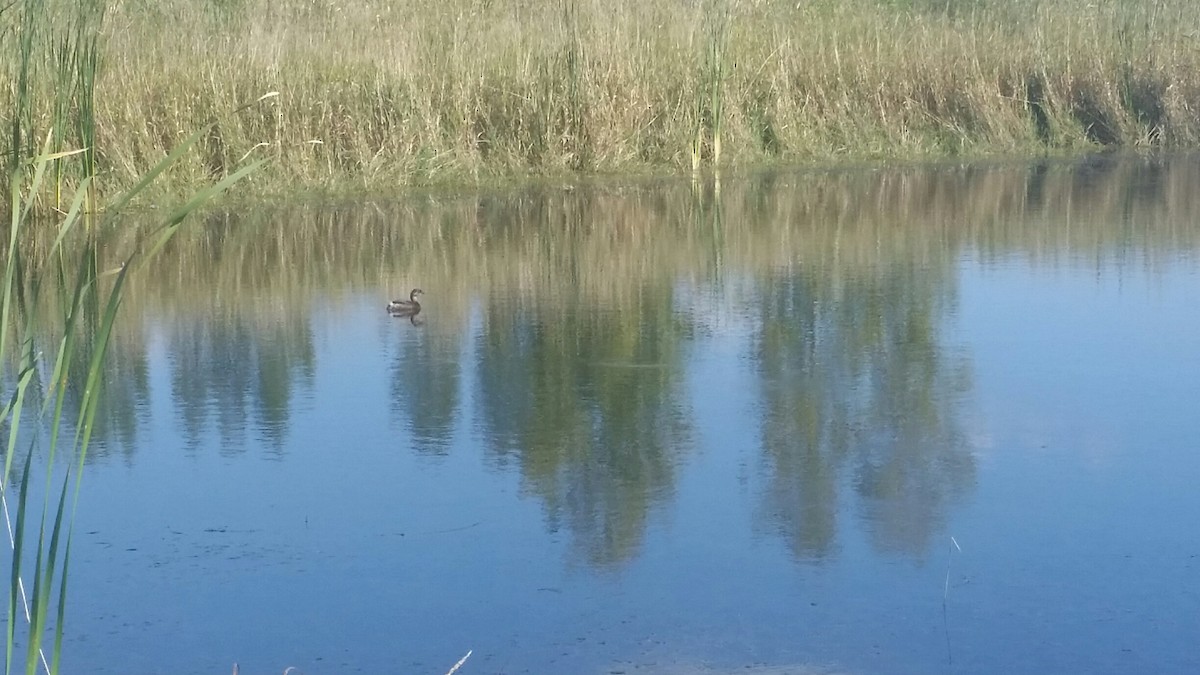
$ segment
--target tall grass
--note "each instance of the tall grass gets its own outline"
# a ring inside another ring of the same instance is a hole
[[[687,170],[703,166],[873,159],[1071,152],[1101,147],[1190,148],[1200,142],[1200,17],[1189,0],[974,0],[966,3],[937,0],[560,0],[555,2],[468,0],[375,2],[370,0],[129,0],[107,9],[95,79],[94,132],[98,186],[110,193],[125,186],[191,130],[264,90],[281,92],[271,104],[223,118],[196,153],[170,173],[168,184],[181,188],[227,174],[243,156],[279,158],[256,183],[262,191],[293,193],[298,189],[391,191],[415,183],[484,181],[515,176]],[[0,96],[51,86],[52,77],[22,81],[21,68],[9,67]],[[32,120],[52,115],[40,106],[25,113]],[[63,0],[20,0],[57,7]]]
[[[49,675],[59,671],[65,620],[73,518],[104,384],[102,373],[130,271],[154,257],[191,212],[257,168],[258,162],[228,171],[218,180],[200,187],[184,205],[171,211],[112,272],[102,272],[95,228],[78,226],[82,221],[108,228],[135,196],[180,159],[213,125],[189,137],[99,212],[93,185],[97,174],[96,87],[101,51],[100,32],[105,6],[95,0],[64,3],[24,0],[0,8],[5,20],[14,14],[18,21],[6,22],[1,43],[13,85],[3,103],[9,138],[6,166],[8,181],[5,256],[0,301],[0,386],[3,392],[0,427],[7,431],[0,477],[0,499],[11,548],[5,639],[5,673],[21,670],[32,675],[40,669]],[[48,248],[28,245],[46,233],[44,200],[52,193],[56,235]],[[72,420],[65,413],[69,381],[83,382]],[[62,202],[64,179],[73,184],[69,205]],[[67,162],[78,159],[78,167],[68,175]]]

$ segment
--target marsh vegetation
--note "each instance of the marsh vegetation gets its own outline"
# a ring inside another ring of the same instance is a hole
[[[251,158],[278,159],[254,181],[259,191],[287,194],[301,190],[388,192],[410,184],[476,182],[531,175],[684,171],[697,168],[861,159],[1040,154],[1103,148],[1173,148],[1194,146],[1200,138],[1200,18],[1187,0],[969,0],[811,0],[496,1],[230,0],[103,3],[99,0],[21,0],[3,15],[38,24],[32,42],[21,42],[15,29],[0,33],[0,52],[15,56],[1,75],[0,114],[21,116],[28,132],[0,140],[5,154],[54,128],[89,153],[77,164],[100,170],[102,191],[122,189],[193,130],[217,120],[210,134],[173,172],[169,185],[186,188],[229,173]],[[73,86],[85,94],[66,109],[46,92]],[[238,109],[268,92],[279,94],[262,105]]]

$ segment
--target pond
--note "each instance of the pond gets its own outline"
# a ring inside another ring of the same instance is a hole
[[[392,202],[307,205],[211,216],[193,223],[132,286],[107,376],[107,396],[77,513],[65,655],[67,672],[132,673],[246,673],[445,673],[471,649],[460,673],[823,673],[1200,672],[1200,488],[1200,156],[775,173],[705,181],[604,182],[468,195],[427,193]],[[390,317],[383,305],[423,288],[418,316]]]

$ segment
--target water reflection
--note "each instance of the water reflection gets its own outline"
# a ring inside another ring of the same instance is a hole
[[[258,314],[252,322],[240,317],[225,321],[215,321],[203,316],[180,317],[165,333],[165,347],[168,357],[171,397],[176,412],[177,422],[188,448],[197,448],[210,424],[218,430],[221,453],[234,454],[245,452],[248,446],[261,444],[264,451],[275,454],[282,452],[296,392],[311,389],[316,368],[316,358],[309,318],[277,310],[267,315]]]
[[[767,175],[694,191],[687,183],[535,189],[516,194],[463,196],[428,195],[401,203],[215,215],[177,238],[156,268],[136,279],[121,340],[114,347],[94,462],[116,452],[136,463],[140,428],[150,423],[152,369],[166,368],[171,407],[186,447],[196,453],[215,432],[221,454],[286,454],[294,419],[317,389],[318,375],[353,382],[363,374],[320,362],[330,327],[382,313],[383,300],[418,283],[428,290],[424,323],[391,322],[383,333],[390,423],[421,454],[440,458],[453,453],[464,429],[479,437],[491,466],[519,472],[522,492],[538,498],[550,531],[568,530],[581,560],[604,568],[634,559],[653,515],[670,507],[680,468],[694,451],[697,422],[687,387],[688,354],[727,332],[746,331],[759,406],[744,435],[760,438],[764,477],[754,528],[782,538],[797,559],[820,561],[837,554],[839,524],[850,496],[876,550],[919,558],[929,551],[951,505],[973,485],[977,468],[962,427],[971,391],[971,358],[945,330],[957,306],[956,267],[964,258],[998,260],[1019,256],[1045,266],[1084,256],[1100,269],[1195,255],[1200,162],[1181,160],[1089,160],[1084,163]],[[733,279],[747,279],[752,293],[737,304],[704,309],[680,300],[688,288],[718,295]]]
[[[961,406],[969,387],[969,361],[945,341],[942,326],[955,305],[954,269],[950,264],[903,258],[838,275],[818,261],[800,273],[766,281],[755,348],[763,401],[763,449],[771,469],[762,512],[800,557],[821,559],[835,547],[837,510],[845,503],[837,497],[848,472],[877,549],[920,556],[943,521],[946,501],[969,487],[975,465],[960,431]],[[836,286],[824,280],[840,276]]]
[[[591,308],[583,298],[552,310],[492,304],[478,342],[479,403],[489,450],[503,463],[510,460],[519,467],[525,489],[541,498],[552,531],[566,525],[587,561],[602,566],[628,561],[641,541],[649,512],[671,496],[676,464],[688,443],[689,417],[679,401],[687,400],[682,390],[680,358],[687,328],[676,318],[669,289],[640,293],[629,306]]]
[[[424,332],[417,330],[394,330],[394,354],[389,358],[391,406],[392,419],[401,421],[412,434],[414,447],[418,452],[428,455],[443,455],[448,451],[455,420],[459,413],[460,356],[453,343],[446,340],[429,339]],[[419,328],[422,323],[394,317],[392,321],[402,323],[406,327]]]
[[[135,277],[111,354],[73,552],[70,656],[97,672],[219,671],[235,660],[264,672],[286,668],[442,672],[468,648],[478,649],[469,667],[506,672],[637,672],[640,664],[704,663],[725,673],[763,662],[825,672],[924,673],[944,669],[948,641],[962,672],[1046,671],[1045,640],[1079,671],[1194,672],[1190,623],[1160,618],[1196,615],[1191,570],[1198,539],[1175,524],[1197,505],[1196,425],[1181,402],[1196,400],[1194,305],[1200,244],[1200,160],[1173,159],[774,174],[694,187],[688,182],[538,188],[515,194],[426,195],[401,202],[212,215],[183,233],[156,266]],[[419,322],[393,319],[382,306],[416,286],[426,290]],[[106,255],[119,256],[135,243],[127,227],[102,234]],[[946,586],[946,552],[951,534],[963,543]]]

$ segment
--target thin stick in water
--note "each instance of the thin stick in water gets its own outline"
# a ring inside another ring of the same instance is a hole
[[[472,654],[474,650],[469,650],[447,673],[447,675],[452,675],[459,670],[461,666],[465,663]]]

